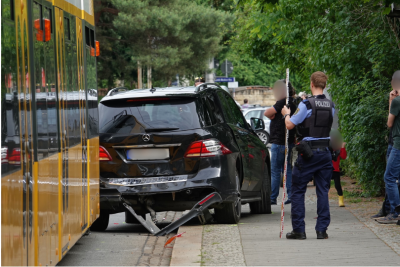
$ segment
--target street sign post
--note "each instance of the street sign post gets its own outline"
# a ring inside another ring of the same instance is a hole
[[[218,59],[215,58],[213,59],[214,69],[218,69],[220,65],[220,63]]]
[[[221,70],[226,78],[227,77],[233,72],[233,66],[232,62],[231,62],[227,60],[226,60],[219,66],[221,66]]]
[[[235,77],[217,77],[215,80],[215,82],[233,82],[235,81]]]
[[[228,82],[228,88],[235,88],[239,87],[238,84],[238,82]]]

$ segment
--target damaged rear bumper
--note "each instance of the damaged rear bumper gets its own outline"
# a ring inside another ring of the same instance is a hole
[[[151,219],[149,214],[146,215],[146,220],[141,216],[136,214],[134,210],[126,200],[122,198],[123,204],[128,211],[151,233],[156,236],[162,236],[168,234],[177,228],[190,220],[195,217],[203,215],[203,213],[206,209],[208,212],[208,207],[213,204],[222,202],[221,196],[216,192],[210,194],[204,198],[196,204],[194,206],[189,212],[177,220],[173,222],[161,230],[155,225]]]

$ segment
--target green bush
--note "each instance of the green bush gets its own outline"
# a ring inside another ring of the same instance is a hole
[[[359,1],[355,0],[340,1],[332,0],[291,0],[269,1],[261,0],[251,1],[240,1],[239,10],[247,14],[245,21],[240,21],[235,27],[237,34],[232,42],[267,64],[276,64],[284,76],[284,69],[288,67],[303,80],[302,90],[309,90],[309,77],[315,70],[325,71],[329,77],[330,92],[338,110],[341,132],[348,145],[348,161],[344,164],[347,173],[357,180],[364,190],[364,195],[374,195],[382,193],[388,130],[386,124],[388,109],[388,95],[391,89],[390,82],[393,72],[400,68],[400,52],[399,45],[387,22],[387,9],[382,1],[372,0]]]

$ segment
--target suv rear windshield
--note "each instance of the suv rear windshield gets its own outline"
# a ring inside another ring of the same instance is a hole
[[[162,98],[138,99],[122,99],[106,101],[99,104],[100,124],[100,133],[113,133],[118,134],[141,133],[147,131],[152,131],[185,130],[201,128],[201,123],[198,114],[198,104],[195,98],[176,99]]]

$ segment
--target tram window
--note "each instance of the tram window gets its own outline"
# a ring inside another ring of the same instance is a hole
[[[75,145],[80,143],[80,121],[79,102],[78,100],[79,94],[78,77],[77,72],[78,74],[77,50],[74,37],[76,30],[76,23],[74,18],[72,17],[70,24],[70,36],[72,41],[66,42],[65,59],[65,75],[67,93],[66,96],[66,108],[67,120],[66,120],[68,144],[70,148]]]
[[[66,40],[70,40],[71,39],[70,32],[70,22],[69,18],[65,17],[64,18],[64,30],[65,38]]]
[[[90,40],[90,44],[87,48],[86,59],[86,88],[87,92],[88,120],[86,124],[87,126],[89,139],[98,136],[98,127],[99,121],[97,109],[98,105],[96,74],[96,57],[91,56],[91,50],[95,48],[94,35],[94,30],[90,29],[87,27]]]
[[[7,174],[15,171],[21,169],[20,142],[20,126],[19,124],[20,118],[17,82],[18,73],[17,72],[16,44],[15,25],[13,21],[12,23],[4,13],[1,19],[1,55],[2,68],[1,91],[1,113],[2,117],[1,130],[1,173],[2,177]],[[3,13],[9,6],[11,2],[5,1],[1,1]]]
[[[14,0],[10,0],[8,1],[5,0],[1,1],[1,3],[2,7],[1,8],[1,15],[3,19],[11,20],[14,21]]]
[[[90,29],[90,39],[91,47],[95,48],[94,32],[94,30]]]
[[[48,42],[44,43],[44,56],[45,66],[44,71],[45,89],[47,100],[46,98],[47,110],[47,126],[49,141],[48,140],[49,150],[49,155],[51,155],[58,152],[58,138],[57,115],[57,111],[58,103],[56,93],[56,71],[55,51],[54,53],[55,45],[55,41],[52,34],[51,38]],[[52,21],[52,12],[51,8],[45,8],[43,14],[43,18]],[[49,24],[52,25],[52,23]]]
[[[33,1],[33,30],[37,37],[33,39],[33,47],[34,51],[33,55],[34,59],[34,65],[33,76],[35,87],[36,113],[36,124],[37,134],[36,138],[37,146],[37,159],[40,160],[48,156],[49,148],[48,119],[47,95],[48,89],[46,83],[46,72],[47,68],[45,60],[45,51],[46,43],[42,41],[44,37],[43,32],[44,25],[43,24],[43,6]]]
[[[43,28],[42,7],[41,5],[35,2],[33,2],[33,30],[35,37],[37,41],[43,41]]]
[[[90,29],[87,27],[85,27],[85,35],[86,45],[89,46],[90,46],[90,31],[89,33]]]
[[[51,21],[52,23],[52,18],[51,14],[52,10],[49,8],[45,7],[44,15],[45,17],[43,18],[51,20],[50,21],[50,25],[51,33],[53,33],[52,29],[52,25]]]

